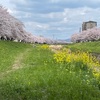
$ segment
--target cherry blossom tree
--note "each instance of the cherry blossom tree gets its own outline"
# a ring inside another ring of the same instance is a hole
[[[1,39],[10,40],[15,40],[15,39],[19,40],[23,40],[25,35],[27,34],[24,29],[23,27],[24,27],[23,23],[11,15],[10,15],[8,11],[7,13],[7,9],[3,8],[5,7],[0,6],[0,37]]]
[[[24,24],[16,18],[9,14],[9,13],[6,8],[5,8],[2,6],[0,6],[0,39],[7,40],[12,40],[16,42],[20,41],[18,42],[23,42],[38,43],[52,43],[52,40],[42,37],[32,35],[31,33],[25,31],[24,26]]]
[[[81,32],[82,33],[73,34],[71,37],[71,41],[74,42],[82,42],[91,41],[95,41],[100,40],[100,28],[91,28],[93,29],[89,29]]]

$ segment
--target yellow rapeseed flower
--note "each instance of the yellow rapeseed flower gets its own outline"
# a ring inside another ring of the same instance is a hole
[[[49,49],[49,45],[45,44],[40,47],[43,49]]]

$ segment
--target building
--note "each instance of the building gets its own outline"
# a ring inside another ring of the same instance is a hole
[[[97,27],[97,22],[93,21],[89,21],[87,22],[83,22],[82,27],[82,31],[93,28],[93,27]]]

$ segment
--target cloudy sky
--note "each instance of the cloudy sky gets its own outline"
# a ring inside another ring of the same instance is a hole
[[[100,27],[100,0],[0,0],[0,4],[9,9],[7,10],[14,16],[22,21],[25,25],[26,30],[30,32],[35,35],[40,36],[48,37],[52,39],[65,39],[70,38],[70,36],[74,33],[79,32],[79,30],[83,21],[87,21],[91,20],[99,22],[98,23],[98,27]]]

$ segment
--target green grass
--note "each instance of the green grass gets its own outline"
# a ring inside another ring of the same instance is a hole
[[[2,46],[2,49],[6,52],[6,50],[4,48],[7,48],[9,52],[8,51],[8,56],[9,58],[12,54],[14,59],[16,56],[20,56],[18,54],[24,51],[28,48],[30,48],[30,51],[28,52],[27,53],[23,59],[20,65],[23,68],[20,68],[4,75],[3,77],[0,77],[0,100],[100,100],[100,90],[98,86],[98,83],[89,70],[85,71],[80,69],[80,68],[76,70],[68,70],[68,67],[70,67],[70,65],[63,64],[59,64],[54,61],[53,57],[53,53],[49,50],[44,50],[42,49],[38,46],[34,47],[34,48],[28,44],[24,44],[8,42],[2,42],[0,41]],[[11,61],[10,59],[6,58],[1,58],[5,60],[6,59],[5,63],[3,63],[3,66],[6,66],[6,61],[8,64],[8,62],[13,63],[14,60]],[[91,81],[89,82],[91,83],[87,84],[87,80]],[[7,69],[3,71],[9,70],[8,68],[4,68]],[[78,67],[76,66],[72,65],[75,67]],[[80,72],[81,70],[81,74]]]
[[[13,63],[17,55],[18,55],[22,52],[27,48],[30,47],[28,44],[18,43],[16,43],[8,41],[0,41],[0,72],[2,72],[11,68],[11,66]]]
[[[79,50],[86,51],[96,53],[100,53],[100,41],[96,41],[98,42],[91,42],[77,43],[71,44],[66,47],[72,48],[70,49],[74,51]]]

